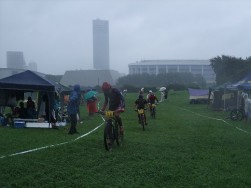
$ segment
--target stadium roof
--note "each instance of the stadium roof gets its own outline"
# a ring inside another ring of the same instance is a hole
[[[135,63],[128,64],[130,65],[128,66],[133,65],[210,65],[210,61],[208,60],[141,60],[143,61],[138,61]]]

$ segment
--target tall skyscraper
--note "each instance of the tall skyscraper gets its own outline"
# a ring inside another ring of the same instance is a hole
[[[25,68],[25,61],[24,57],[23,52],[19,51],[7,51],[7,68],[23,69]]]
[[[107,70],[109,69],[109,23],[107,20],[103,20],[97,19],[95,20],[93,20],[93,65],[94,69]]]

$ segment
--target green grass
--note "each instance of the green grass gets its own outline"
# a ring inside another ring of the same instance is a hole
[[[102,119],[98,115],[93,118],[88,118],[85,106],[81,110],[81,117],[85,123],[77,125],[80,135],[67,135],[68,127],[62,127],[58,130],[50,129],[17,129],[5,127],[0,127],[0,156],[4,156],[0,161],[0,187],[186,187],[230,187],[239,188],[251,187],[251,122],[234,122],[227,119],[228,113],[214,111],[206,105],[189,105],[188,94],[184,92],[170,92],[168,100],[161,103],[157,106],[157,118],[152,120],[147,112],[148,124],[145,131],[138,125],[136,112],[134,110],[134,102],[138,94],[128,94],[126,98],[126,111],[122,115],[125,131],[125,139],[122,147],[115,147],[112,152],[107,152],[103,145],[103,125],[98,129],[90,134],[78,140],[74,141],[77,137],[90,131],[102,123]],[[8,156],[15,153],[64,142],[68,143],[24,154]]]

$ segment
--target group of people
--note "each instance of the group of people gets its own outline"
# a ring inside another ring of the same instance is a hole
[[[108,82],[104,82],[102,85],[102,90],[104,94],[104,102],[102,106],[101,111],[105,111],[107,107],[109,111],[114,111],[115,118],[118,123],[120,127],[120,134],[124,134],[124,127],[120,115],[125,109],[125,104],[124,97],[121,91],[116,88],[112,87]],[[75,85],[69,97],[69,101],[67,107],[68,114],[70,117],[71,125],[68,134],[73,134],[78,133],[77,129],[76,128],[78,119],[81,96],[80,85]],[[151,106],[151,105],[159,102],[159,101],[155,94],[150,90],[146,97],[146,100],[144,97],[144,89],[143,87],[140,91],[138,98],[135,102],[135,105],[136,109],[144,109],[148,106],[147,105]],[[96,102],[94,102],[98,99],[96,97],[94,98],[90,98],[89,105],[87,100],[87,109],[94,108],[94,111],[97,111],[96,106]],[[96,107],[94,107],[90,105],[94,105]],[[90,116],[90,112],[89,110],[89,114]],[[145,121],[146,123],[146,118]]]
[[[33,119],[36,114],[36,110],[35,103],[29,95],[27,102],[26,103],[26,108],[24,103],[23,101],[19,102],[19,107],[14,107],[13,110],[13,117],[17,118],[26,119]]]
[[[118,123],[120,127],[120,134],[124,134],[124,129],[120,115],[124,111],[125,107],[125,103],[124,98],[120,91],[116,88],[113,88],[108,82],[104,82],[102,85],[102,90],[104,94],[104,101],[101,111],[105,111],[108,105],[108,110],[114,111],[115,118]],[[68,134],[73,134],[78,133],[77,128],[76,130],[77,122],[77,117],[79,114],[79,109],[81,97],[80,85],[75,85],[69,97],[69,102],[67,106],[67,110],[68,114],[70,117],[71,125]]]
[[[146,109],[148,105],[151,109],[151,106],[157,102],[158,104],[159,100],[158,99],[152,91],[153,90],[149,90],[149,91],[147,95],[145,100],[143,93],[144,95],[144,89],[141,89],[138,96],[138,99],[136,99],[135,104],[135,106],[136,110],[145,109]],[[145,114],[144,116],[146,125],[147,125],[146,116]],[[138,113],[138,120],[140,124],[140,116]]]

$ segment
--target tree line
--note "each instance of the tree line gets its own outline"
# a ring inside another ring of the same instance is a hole
[[[191,73],[180,73],[174,72],[176,73],[169,73],[156,75],[142,74],[129,75],[119,78],[117,82],[117,86],[121,88],[132,88],[130,89],[144,87],[153,88],[160,87],[164,86],[170,89],[181,90],[189,88],[187,87],[194,88],[203,88],[207,87],[205,80],[201,75],[194,75]],[[241,79],[249,73],[251,73],[251,56],[245,59],[224,55],[218,56],[210,59],[210,64],[212,68],[216,75],[216,85],[220,85],[229,82],[235,82]]]
[[[122,77],[117,80],[117,86],[120,88],[125,88],[130,90],[131,91],[137,90],[142,87],[154,90],[158,87],[167,87],[168,89],[181,90],[187,89],[188,87],[197,88],[205,87],[206,83],[204,78],[200,75],[192,75],[194,74],[188,72],[184,73],[179,73],[175,72],[177,73],[170,73],[154,75],[146,74],[139,74],[129,75]]]

